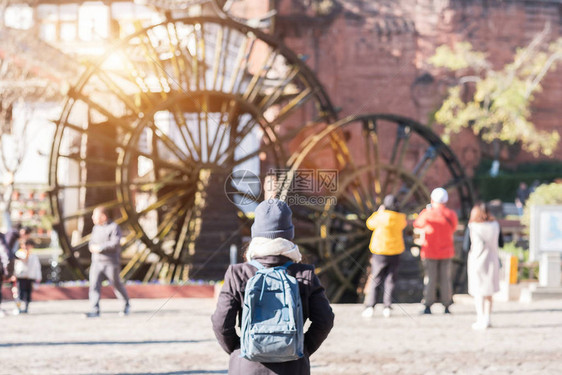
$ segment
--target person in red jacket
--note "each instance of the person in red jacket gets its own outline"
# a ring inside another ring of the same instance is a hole
[[[431,204],[421,212],[414,222],[413,226],[420,229],[424,234],[420,255],[425,269],[424,306],[423,314],[431,314],[431,306],[435,302],[437,286],[439,286],[440,295],[440,299],[445,308],[445,313],[450,314],[449,307],[452,303],[452,295],[451,264],[454,253],[453,234],[457,228],[458,220],[456,213],[444,205],[448,200],[448,194],[446,190],[442,188],[435,188],[431,194]]]

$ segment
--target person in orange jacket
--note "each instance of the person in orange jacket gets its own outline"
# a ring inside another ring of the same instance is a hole
[[[363,317],[368,318],[372,317],[377,298],[377,288],[383,283],[384,289],[383,301],[384,305],[383,316],[389,318],[391,311],[392,295],[394,288],[400,254],[404,251],[405,247],[402,233],[407,223],[405,214],[399,212],[399,205],[397,199],[392,195],[387,195],[378,210],[369,217],[366,223],[367,227],[373,231],[369,248],[372,254],[371,262],[372,276],[370,288],[367,292],[365,300],[365,309],[362,314]]]
[[[454,255],[454,250],[453,235],[457,227],[458,221],[456,213],[452,210],[446,207],[445,204],[448,200],[448,194],[446,190],[442,188],[435,188],[431,194],[431,204],[423,210],[415,220],[413,226],[422,230],[424,234],[420,255],[425,269],[424,303],[425,307],[422,314],[431,314],[431,306],[435,301],[437,288],[439,285],[440,299],[445,308],[444,313],[449,314],[450,312],[449,307],[452,303],[452,291],[451,268],[452,259]]]

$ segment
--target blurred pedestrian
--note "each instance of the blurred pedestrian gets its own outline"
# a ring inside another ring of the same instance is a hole
[[[32,299],[33,282],[39,283],[42,278],[40,261],[37,255],[33,254],[33,249],[35,248],[35,244],[33,240],[27,239],[21,248],[16,253],[16,259],[14,265],[14,274],[17,283],[18,297],[16,300],[16,308],[14,311],[15,315],[22,313],[28,313],[29,305]]]
[[[27,226],[22,226],[21,223],[18,223],[7,232],[5,236],[6,243],[10,251],[14,254],[21,248],[25,246],[25,242],[30,238],[32,232],[32,228]]]
[[[535,179],[532,183],[530,187],[529,188],[529,195],[535,192],[536,189],[541,185],[541,181]]]
[[[116,295],[123,303],[123,309],[119,315],[128,315],[130,310],[129,298],[125,287],[120,278],[120,261],[121,247],[120,243],[122,235],[119,226],[109,218],[107,208],[99,206],[93,210],[92,220],[94,224],[89,245],[89,249],[92,254],[92,261],[90,266],[89,279],[90,286],[89,291],[90,310],[85,316],[88,318],[98,317],[100,314],[100,308],[99,304],[101,295],[101,287],[104,279],[108,279],[113,288]]]
[[[287,204],[274,198],[261,202],[256,209],[254,223],[252,227],[252,240],[249,245],[246,255],[248,262],[231,266],[227,269],[224,281],[212,319],[213,330],[221,347],[230,355],[229,374],[289,374],[293,375],[310,374],[310,363],[309,358],[320,346],[327,337],[333,326],[334,315],[321,284],[311,265],[301,264],[301,255],[298,247],[292,242],[294,235],[294,227],[292,223],[292,212]],[[236,330],[240,326],[246,282],[258,271],[248,261],[256,260],[267,268],[283,265],[290,261],[295,262],[287,267],[287,273],[298,280],[304,322],[308,319],[312,322],[304,334],[304,356],[298,359],[285,362],[254,362],[240,356],[241,339]]]
[[[498,222],[490,213],[487,206],[483,203],[478,203],[472,208],[469,220],[468,227],[470,242],[470,250],[468,254],[467,264],[468,284],[468,292],[474,299],[477,316],[477,320],[472,326],[473,329],[480,330],[486,329],[491,326],[492,296],[499,291],[499,257],[498,248],[501,242],[500,226]]]
[[[516,192],[515,204],[517,209],[518,213],[519,216],[523,215],[523,210],[527,199],[528,199],[530,192],[530,190],[525,182],[520,182],[519,186]]]
[[[371,273],[370,288],[366,291],[365,306],[362,316],[366,318],[372,317],[374,313],[374,308],[377,301],[377,290],[381,285],[384,287],[383,298],[384,309],[383,310],[383,316],[387,318],[391,315],[392,294],[394,289],[400,254],[404,251],[405,247],[402,233],[407,224],[406,215],[399,212],[399,205],[395,195],[387,195],[379,209],[370,216],[366,222],[367,228],[373,231],[369,248],[372,254],[371,259]]]
[[[431,307],[436,300],[437,289],[446,314],[450,313],[449,307],[453,303],[452,297],[451,265],[454,251],[453,235],[457,227],[458,221],[456,213],[445,206],[448,200],[448,192],[442,188],[435,188],[431,194],[431,204],[424,209],[412,224],[423,232],[423,240],[420,255],[425,269],[424,288],[424,307],[423,314],[431,314]]]
[[[27,226],[23,227],[21,223],[18,223],[10,229],[5,235],[5,240],[6,246],[9,251],[9,255],[10,259],[7,270],[9,275],[13,275],[14,270],[14,266],[16,258],[16,253],[20,248],[25,248],[25,244],[27,240],[31,238],[32,228]],[[10,280],[12,283],[12,291],[14,300],[17,300],[18,296],[18,291],[17,284],[15,278],[11,277]]]
[[[2,309],[2,288],[4,283],[4,279],[9,279],[10,275],[8,271],[8,267],[10,263],[10,252],[6,245],[4,235],[3,233],[0,233],[0,318],[4,317],[5,313]]]

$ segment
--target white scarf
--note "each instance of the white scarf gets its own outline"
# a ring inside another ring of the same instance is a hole
[[[297,245],[296,245],[291,241],[281,237],[273,239],[270,239],[262,237],[256,237],[251,240],[245,257],[250,260],[256,257],[261,257],[273,255],[279,255],[287,257],[296,262],[301,262],[302,256]]]

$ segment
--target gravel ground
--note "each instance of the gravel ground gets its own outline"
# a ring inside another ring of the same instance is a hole
[[[421,306],[414,304],[395,305],[392,318],[382,318],[382,309],[377,309],[374,319],[361,319],[362,305],[334,305],[336,324],[329,338],[311,360],[313,374],[558,374],[562,373],[562,301],[541,301],[530,304],[496,303],[493,319],[494,328],[477,333],[469,328],[474,318],[470,297],[456,296],[457,303],[452,307],[453,315],[443,315],[441,306],[435,306],[432,316],[418,316]],[[0,320],[0,374],[170,374],[227,374],[228,357],[215,341],[209,318],[214,310],[214,301],[209,299],[132,300],[132,315],[120,318],[118,300],[102,300],[102,317],[95,319],[85,319],[81,316],[88,306],[87,301],[53,301],[32,303],[29,315],[10,315],[13,304],[9,302],[2,306],[9,314]]]

